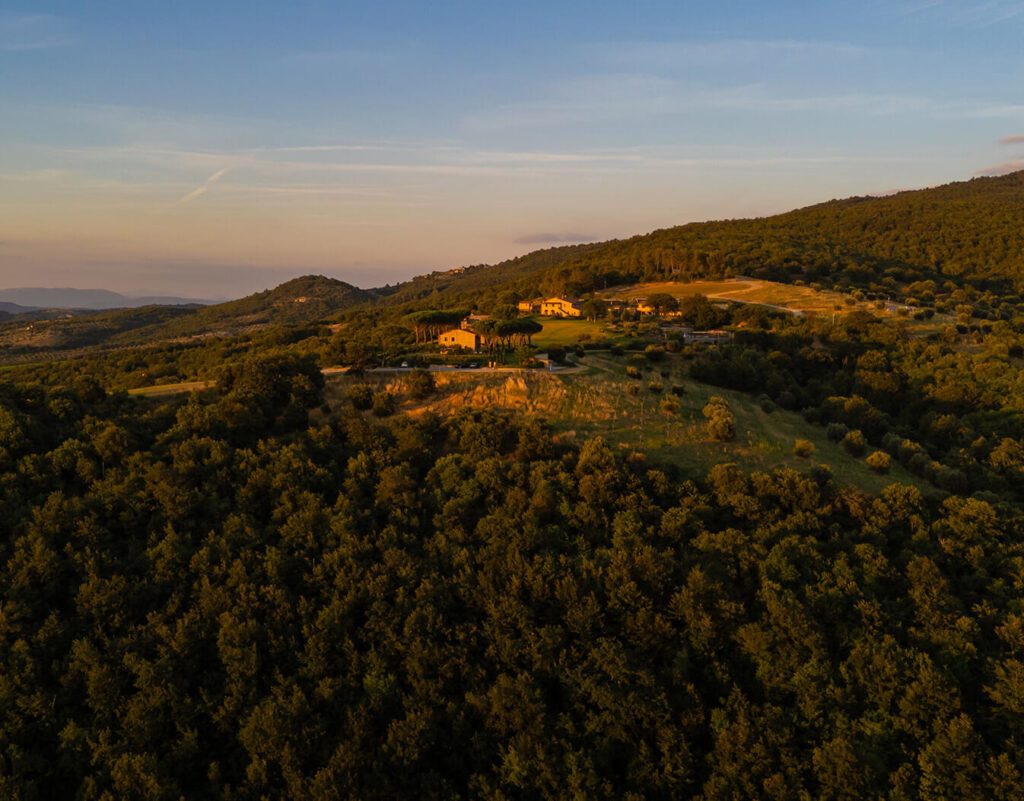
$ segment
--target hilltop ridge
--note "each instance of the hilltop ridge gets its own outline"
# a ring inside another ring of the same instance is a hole
[[[884,196],[863,196],[835,199],[769,217],[689,223],[623,239],[542,249],[495,264],[422,276],[399,286],[389,294],[392,302],[413,301],[440,292],[456,301],[464,296],[502,288],[526,294],[565,292],[580,293],[639,280],[681,280],[742,275],[785,282],[799,280],[846,288],[875,286],[895,294],[919,281],[966,283],[1010,293],[1024,289],[1024,170],[996,178],[979,178]]]

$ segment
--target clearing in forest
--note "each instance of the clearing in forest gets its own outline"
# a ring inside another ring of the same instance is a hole
[[[856,301],[852,296],[833,291],[757,279],[739,278],[714,281],[670,282],[649,282],[611,289],[598,293],[602,298],[628,300],[647,297],[660,292],[680,298],[701,294],[713,300],[758,304],[795,313],[811,313],[825,315],[861,310],[867,310],[879,316],[896,313],[897,304],[885,303],[881,309],[871,301]]]
[[[348,404],[348,388],[366,382],[378,391],[385,390],[398,400],[397,411],[414,414],[431,413],[446,417],[472,409],[508,409],[549,421],[560,436],[581,440],[600,435],[614,446],[645,453],[652,463],[675,464],[691,477],[702,477],[715,463],[736,462],[746,470],[770,470],[783,466],[805,471],[820,463],[829,467],[838,483],[875,493],[891,483],[911,483],[930,495],[935,489],[894,462],[886,475],[873,472],[862,458],[855,457],[827,437],[825,427],[808,423],[800,414],[770,405],[765,409],[754,396],[693,381],[680,357],[669,356],[662,362],[644,369],[639,380],[627,376],[628,358],[609,356],[607,352],[589,351],[580,363],[582,371],[556,375],[545,371],[507,371],[491,373],[464,373],[460,371],[436,374],[436,390],[424,399],[411,399],[406,393],[403,375],[369,374],[360,379],[339,376],[327,383],[326,398],[332,410]],[[709,440],[702,410],[712,396],[724,397],[735,418],[735,438],[725,443]],[[798,457],[793,449],[797,438],[813,444],[813,454]],[[676,385],[681,395],[672,395]]]

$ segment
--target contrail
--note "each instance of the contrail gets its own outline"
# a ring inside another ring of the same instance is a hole
[[[207,192],[211,186],[217,182],[228,172],[230,168],[222,168],[209,176],[200,186],[178,199],[174,205],[183,205],[193,201]]]

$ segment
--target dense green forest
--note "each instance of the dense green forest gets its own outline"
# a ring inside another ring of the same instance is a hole
[[[771,798],[1018,799],[1024,782],[1024,549],[1020,508],[995,498],[927,499],[911,487],[893,486],[876,497],[837,487],[824,472],[748,474],[728,463],[695,481],[649,466],[641,454],[611,451],[599,438],[578,446],[558,440],[540,423],[494,414],[376,420],[354,412],[321,417],[321,375],[307,358],[258,356],[236,360],[215,394],[158,402],[111,395],[85,377],[60,390],[25,384],[0,388],[1,513],[6,535],[0,542],[0,795],[9,798]]]

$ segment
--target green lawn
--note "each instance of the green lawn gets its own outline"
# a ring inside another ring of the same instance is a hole
[[[582,335],[588,335],[594,340],[601,340],[610,338],[603,321],[595,321],[571,319],[535,318],[543,326],[543,330],[532,338],[533,344],[542,349],[555,346],[568,346],[575,345]]]

